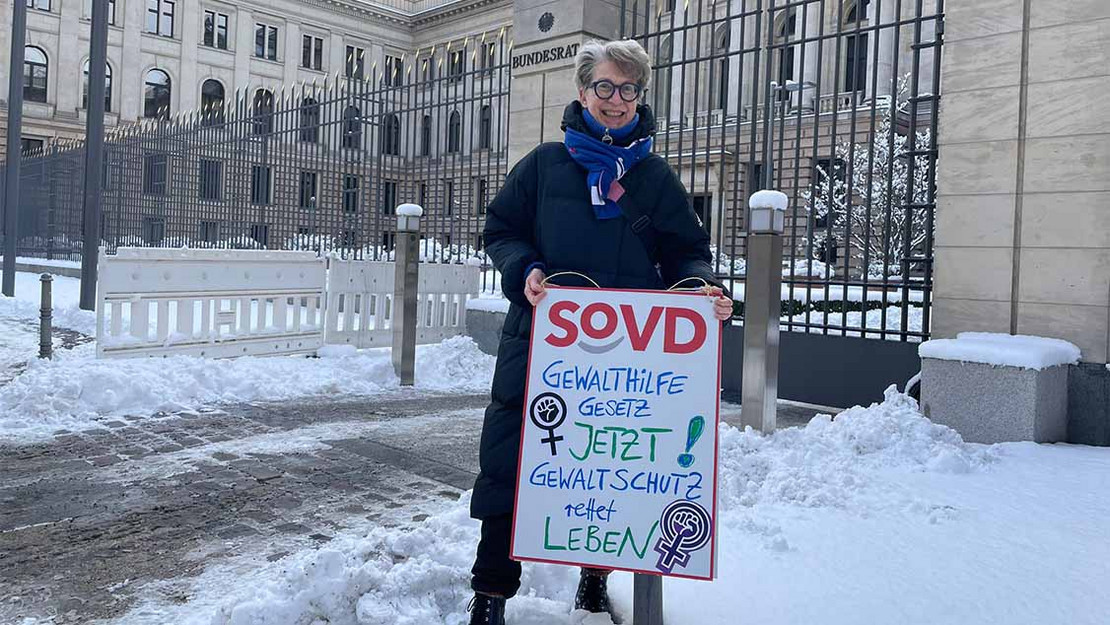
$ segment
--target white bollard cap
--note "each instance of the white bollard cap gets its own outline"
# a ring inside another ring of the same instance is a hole
[[[411,217],[421,217],[423,213],[423,208],[417,204],[411,203],[404,203],[396,206],[396,213],[398,216]]]
[[[783,192],[768,190],[761,190],[752,195],[749,201],[750,215],[748,230],[749,234],[782,234],[785,229],[785,214],[789,201],[787,196]]]

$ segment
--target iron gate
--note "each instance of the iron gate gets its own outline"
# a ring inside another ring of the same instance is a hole
[[[935,197],[937,107],[944,0],[622,0],[621,34],[642,42],[654,61],[654,72],[647,98],[659,121],[656,149],[677,170],[713,240],[715,271],[739,294],[745,278],[746,200],[768,180],[791,199],[784,242],[780,393],[785,398],[840,407],[878,399],[887,384],[904,382],[920,368],[915,345],[929,336]],[[743,326],[730,328],[727,340],[725,390],[739,393]]]

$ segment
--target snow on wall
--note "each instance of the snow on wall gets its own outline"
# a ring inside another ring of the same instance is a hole
[[[977,363],[1040,370],[1051,367],[1078,363],[1081,356],[1079,348],[1070,342],[1057,339],[1032,336],[974,332],[963,332],[954,339],[936,339],[925,342],[919,348],[919,356],[923,358]]]

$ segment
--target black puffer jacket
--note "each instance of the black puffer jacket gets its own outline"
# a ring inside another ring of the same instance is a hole
[[[486,410],[480,445],[480,469],[471,504],[471,515],[478,519],[512,512],[520,442],[532,309],[523,292],[526,268],[533,262],[544,262],[548,276],[561,271],[573,271],[587,275],[603,287],[651,289],[664,289],[686,277],[698,277],[717,285],[710,266],[709,238],[692,209],[685,188],[665,160],[654,153],[642,160],[620,180],[625,192],[619,203],[636,202],[640,211],[650,217],[656,234],[652,256],[624,217],[597,220],[586,185],[586,170],[575,162],[562,143],[543,143],[523,158],[508,175],[505,184],[488,208],[484,234],[487,250],[502,277],[502,289],[511,304],[502,333],[489,404]],[[624,144],[655,133],[654,117],[647,106],[639,106],[639,126]],[[579,102],[572,102],[565,110],[562,127],[588,132]],[[563,286],[588,286],[578,279],[560,277],[554,281]]]

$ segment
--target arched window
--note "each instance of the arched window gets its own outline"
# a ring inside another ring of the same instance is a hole
[[[845,38],[845,55],[843,67],[843,90],[848,93],[866,90],[868,58],[868,32],[854,32],[861,28],[868,20],[868,7],[871,0],[857,0],[846,13],[843,29],[849,33]]]
[[[343,113],[342,130],[342,136],[341,143],[343,148],[352,149],[360,149],[362,144],[362,130],[361,113],[358,107],[351,105],[346,108]]]
[[[718,30],[714,39],[714,53],[719,57],[714,68],[717,73],[715,83],[716,94],[714,100],[715,109],[728,110],[730,71],[730,59],[728,55],[731,38],[731,26],[727,23]]]
[[[266,89],[258,89],[255,93],[253,103],[253,133],[257,135],[267,135],[273,132],[274,97],[272,92]]]
[[[796,80],[795,71],[795,43],[791,43],[795,38],[797,30],[797,10],[793,10],[779,21],[775,31],[776,61],[776,82],[780,87],[784,87],[791,81]],[[781,100],[788,100],[791,94],[784,88],[779,88],[776,93],[776,99]]]
[[[169,75],[161,69],[152,69],[147,72],[145,79],[144,98],[144,118],[155,118],[168,119],[170,114],[170,106],[172,85]]]
[[[381,152],[385,155],[400,155],[400,147],[401,131],[399,118],[394,114],[391,113],[384,116],[383,121],[381,140]]]
[[[673,39],[669,35],[660,41],[654,65],[655,71],[654,83],[656,87],[653,107],[656,111],[658,119],[666,120],[670,118],[673,69],[671,65],[673,54]],[[666,128],[666,122],[661,127]]]
[[[306,97],[301,101],[300,114],[299,135],[300,141],[310,143],[317,143],[319,139],[320,113],[320,106],[314,98]]]
[[[447,153],[456,153],[460,151],[461,147],[461,116],[457,110],[450,113],[448,128]]]
[[[430,115],[424,115],[421,124],[421,156],[431,156],[432,134],[432,119]]]
[[[480,110],[479,137],[479,149],[490,149],[492,141],[492,110],[490,105],[483,105]]]
[[[40,48],[26,45],[24,53],[23,97],[25,101],[47,103],[48,61],[45,52]]]
[[[209,79],[202,82],[201,93],[202,124],[207,125],[223,124],[224,119],[225,87],[217,80],[213,79]]]
[[[105,101],[104,108],[105,112],[110,112],[112,109],[111,105],[112,101],[112,67],[106,63],[105,68]],[[83,67],[82,103],[81,108],[88,109],[89,81],[89,72],[90,62],[85,60]]]

